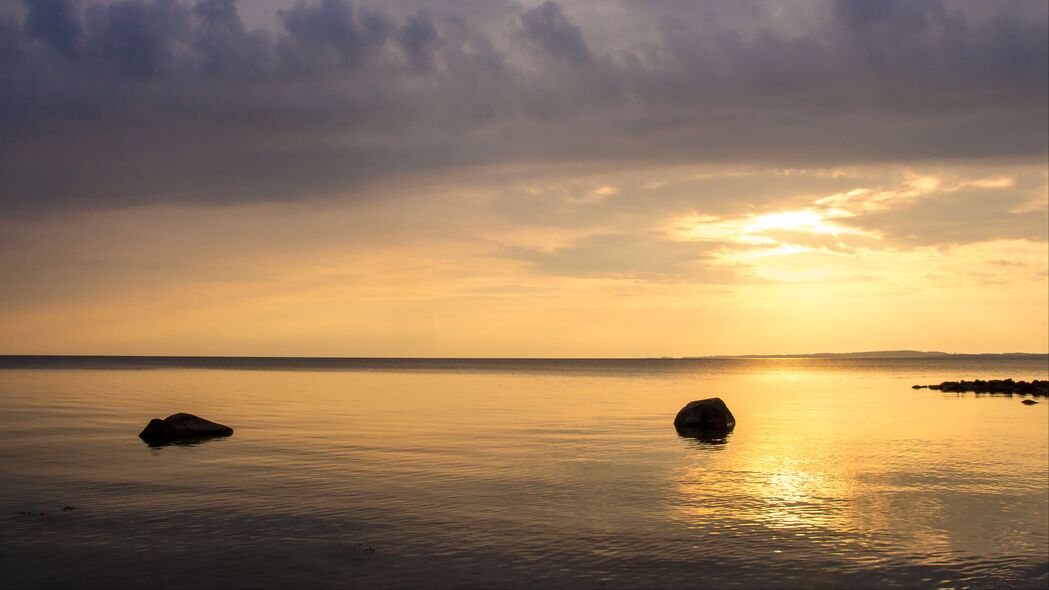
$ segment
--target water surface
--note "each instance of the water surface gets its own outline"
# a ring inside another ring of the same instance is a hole
[[[1046,359],[512,361],[316,359],[3,359],[0,367],[0,587],[534,587],[1047,587],[1049,577],[1049,402],[1024,407],[1017,398],[910,390],[912,384],[976,378],[1047,378]],[[135,436],[149,419],[184,410],[231,425],[236,435],[200,444],[150,448]],[[737,418],[737,429],[723,441],[706,442],[679,436],[670,423],[685,402],[713,395],[722,396]]]

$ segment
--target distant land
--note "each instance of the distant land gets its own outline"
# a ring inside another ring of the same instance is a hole
[[[920,359],[943,358],[1049,358],[1049,353],[1027,353],[1021,352],[999,353],[951,353],[936,351],[895,350],[877,351],[834,353],[789,354],[763,355],[719,355],[699,357],[683,357],[688,358],[750,359],[757,358],[802,358],[825,359]]]
[[[100,355],[0,355],[0,368],[38,365],[47,367],[62,366],[148,366],[155,365],[200,367],[246,366],[261,363],[288,366],[369,366],[376,364],[383,366],[398,362],[429,363],[442,363],[462,361],[493,362],[543,361],[554,362],[581,362],[673,360],[792,359],[970,359],[978,358],[1015,359],[1049,359],[1049,353],[1012,352],[1008,353],[950,353],[938,351],[888,350],[863,352],[790,354],[635,357],[320,357],[272,356]]]

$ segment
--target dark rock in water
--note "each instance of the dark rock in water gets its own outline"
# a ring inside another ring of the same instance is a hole
[[[921,389],[926,387],[927,386],[919,385],[914,385],[913,384],[912,389]]]
[[[1049,397],[1049,381],[1044,380],[1018,381],[1010,378],[1006,379],[982,380],[978,379],[971,381],[946,381],[939,384],[927,385],[928,389],[959,393],[972,392],[978,394],[1005,395],[1032,395],[1038,397]],[[922,388],[919,386],[911,386],[915,389]]]
[[[1027,405],[1034,405],[1040,403],[1036,401],[1030,399],[1026,399],[1021,401],[1022,404]]]
[[[233,435],[233,429],[227,426],[204,419],[188,413],[176,413],[162,420],[158,419],[152,419],[138,436],[150,444],[176,441],[229,436]]]
[[[677,413],[673,425],[680,431],[685,430],[693,432],[726,432],[733,429],[735,425],[735,418],[721,398],[714,397],[690,402]]]

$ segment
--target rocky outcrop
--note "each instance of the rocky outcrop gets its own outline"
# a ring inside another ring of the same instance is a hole
[[[947,381],[939,384],[928,385],[928,389],[949,392],[966,392],[1015,395],[1049,396],[1049,380],[1016,381],[1009,379],[1002,380]],[[917,388],[922,386],[913,386]]]
[[[233,429],[228,426],[210,421],[188,413],[176,413],[162,420],[158,419],[152,419],[138,436],[150,444],[201,439],[213,437],[224,437],[233,435]]]
[[[674,420],[674,426],[679,430],[706,432],[727,432],[733,429],[735,425],[735,419],[728,407],[720,398],[714,397],[690,402],[679,411]]]

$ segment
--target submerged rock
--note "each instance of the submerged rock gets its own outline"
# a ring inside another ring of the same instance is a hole
[[[1040,403],[1036,401],[1031,399],[1026,399],[1021,401],[1022,404],[1027,405],[1034,405]]]
[[[233,434],[233,428],[213,422],[188,413],[176,413],[162,420],[153,418],[139,435],[145,441],[151,443],[162,443],[183,440],[230,436]]]
[[[725,403],[720,398],[714,397],[690,402],[677,413],[673,425],[679,430],[707,432],[726,432],[732,430],[735,425],[735,419]]]

